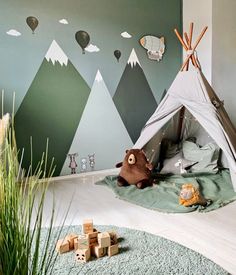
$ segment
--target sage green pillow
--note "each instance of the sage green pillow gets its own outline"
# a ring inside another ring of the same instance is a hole
[[[183,154],[185,159],[192,161],[199,162],[191,168],[191,172],[205,172],[216,173],[218,170],[218,165],[217,165],[219,157],[220,150],[216,143],[212,142],[209,143],[201,147],[197,144],[189,141],[184,141],[183,144]]]

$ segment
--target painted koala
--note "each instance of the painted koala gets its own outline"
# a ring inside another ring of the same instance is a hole
[[[139,149],[129,149],[131,150],[126,150],[126,155],[123,161],[123,162],[116,164],[116,168],[121,167],[121,168],[117,181],[118,186],[122,187],[120,186],[136,185],[137,188],[142,189],[148,186],[152,186],[151,171],[153,168],[152,164],[148,161],[145,154],[143,150]]]

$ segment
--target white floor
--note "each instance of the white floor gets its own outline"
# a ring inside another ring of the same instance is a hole
[[[221,266],[232,274],[236,274],[236,202],[230,204],[217,210],[207,213],[169,214],[161,213],[143,208],[115,198],[114,194],[109,188],[102,186],[98,186],[94,184],[97,180],[104,178],[105,174],[114,174],[118,171],[103,171],[84,174],[74,175],[62,178],[55,178],[49,189],[47,200],[47,209],[50,209],[50,205],[52,201],[52,194],[55,193],[57,213],[56,222],[59,225],[62,221],[66,211],[70,205],[70,209],[65,224],[80,224],[84,218],[92,218],[95,224],[110,224],[143,230],[170,239],[190,248],[204,255]]]

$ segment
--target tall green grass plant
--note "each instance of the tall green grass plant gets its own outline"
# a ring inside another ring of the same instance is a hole
[[[1,129],[4,136],[0,145],[0,275],[24,275],[33,274],[31,275],[53,274],[53,266],[56,260],[56,256],[54,250],[55,247],[50,244],[54,220],[54,206],[50,211],[50,223],[47,231],[47,235],[42,244],[41,236],[43,223],[43,218],[45,198],[50,179],[53,173],[53,163],[48,174],[46,174],[47,160],[47,155],[48,143],[45,152],[36,169],[33,172],[31,166],[22,177],[22,172],[20,168],[20,164],[23,157],[23,152],[19,159],[16,143],[14,129],[14,119],[12,119],[10,126]]]

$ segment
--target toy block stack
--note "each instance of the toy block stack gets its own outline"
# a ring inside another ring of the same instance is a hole
[[[106,255],[110,257],[114,255],[118,254],[119,250],[117,238],[117,235],[115,231],[102,232],[98,232],[93,226],[93,219],[87,219],[83,221],[82,228],[82,234],[79,235],[72,233],[68,235],[63,239],[58,240],[56,247],[56,249],[60,254],[71,251],[71,250],[75,250],[75,256],[77,261],[84,263],[88,261],[92,255],[96,257],[96,258],[100,258]]]

